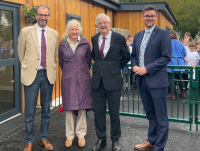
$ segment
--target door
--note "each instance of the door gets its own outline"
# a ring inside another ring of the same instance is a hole
[[[19,34],[20,28],[20,12],[19,5],[11,3],[5,2],[0,2],[0,122],[21,112],[21,89],[19,61],[17,53],[17,39]]]

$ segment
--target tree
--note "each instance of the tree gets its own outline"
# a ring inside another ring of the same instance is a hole
[[[12,30],[12,24],[13,26],[12,21],[12,13],[9,11],[4,10],[0,10],[0,17],[1,15],[0,20],[0,37],[1,37],[6,41],[8,41],[12,39],[12,33],[13,35]]]

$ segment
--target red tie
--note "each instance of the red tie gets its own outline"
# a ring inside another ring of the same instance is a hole
[[[104,55],[103,52],[105,44],[105,39],[107,38],[103,37],[103,42],[100,48],[100,53],[103,59],[104,59]],[[101,77],[102,75],[102,69],[101,71]]]
[[[103,59],[104,59],[104,55],[103,52],[105,44],[105,39],[107,38],[103,37],[103,42],[100,48],[100,53]]]
[[[46,43],[44,33],[44,31],[46,30],[42,29],[41,43],[41,67],[42,65],[45,69],[46,67]]]

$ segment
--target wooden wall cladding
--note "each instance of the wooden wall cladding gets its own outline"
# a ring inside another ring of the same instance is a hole
[[[116,12],[114,20],[115,24],[115,28],[117,28],[129,30],[129,33],[133,35],[134,37],[135,33],[136,33],[144,29],[145,29],[145,25],[142,19],[142,11],[119,11],[117,12]],[[166,26],[172,29],[173,26],[159,10],[158,14],[158,18],[156,24],[157,26],[161,28],[166,29]]]
[[[95,21],[96,16],[101,13],[105,13],[105,7],[96,3],[94,3],[89,0],[29,0],[30,4],[30,8],[32,4],[37,5],[47,5],[50,9],[50,19],[48,23],[48,26],[58,31],[59,33],[59,41],[61,40],[66,27],[66,13],[81,16],[81,23],[83,30],[82,32],[86,38],[87,39],[91,42],[91,37],[96,34],[96,30]],[[54,99],[59,96],[59,77],[59,71],[58,64],[57,65],[57,78],[56,85],[54,85],[52,99]],[[21,6],[21,28],[23,28],[27,26],[34,25],[25,23],[25,19],[22,15],[22,5]],[[3,0],[14,3],[23,4],[27,4],[27,0]],[[110,16],[111,20],[111,28],[112,26],[112,10],[108,8],[107,9],[107,14]],[[40,97],[38,97],[38,104],[40,104]],[[55,60],[58,62],[58,58]],[[60,76],[61,78],[61,73]]]

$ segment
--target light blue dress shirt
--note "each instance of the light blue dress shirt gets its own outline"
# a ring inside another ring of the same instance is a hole
[[[148,30],[145,28],[145,32],[143,38],[140,48],[139,63],[139,67],[144,67],[144,55],[146,48],[148,42],[151,34],[153,31],[155,27],[155,25]]]

